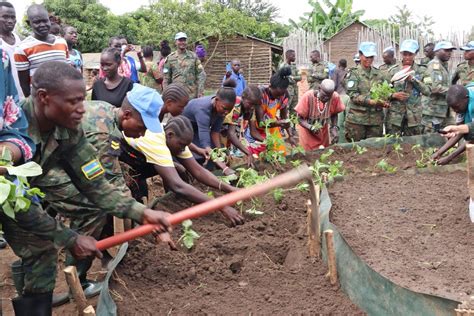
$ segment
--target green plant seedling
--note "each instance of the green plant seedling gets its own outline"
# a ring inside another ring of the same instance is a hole
[[[231,182],[237,180],[238,178],[237,174],[230,174],[232,175],[224,176],[218,176],[219,179],[224,182],[228,184],[231,184]]]
[[[212,161],[219,162],[225,162],[227,159],[227,148],[214,148],[210,153],[210,158]]]
[[[296,187],[297,190],[301,192],[308,192],[309,190],[309,184],[306,182],[301,182],[303,183],[299,183]]]
[[[397,155],[399,159],[402,157],[403,157],[402,148],[402,147],[400,143],[397,143],[393,144],[393,149]]]
[[[390,97],[391,94],[395,92],[395,90],[385,81],[382,83],[376,84],[371,87],[370,92],[370,98],[375,101],[377,102],[382,101],[389,101]]]
[[[214,198],[215,196],[215,195],[213,191],[208,191],[207,194],[208,197]]]
[[[297,154],[303,154],[303,156],[306,152],[302,146],[300,145],[296,146],[291,149],[291,151],[290,155],[293,156]]]
[[[389,173],[393,173],[396,172],[397,168],[397,167],[391,165],[385,160],[387,159],[382,159],[376,164],[376,168],[377,168]]]
[[[183,232],[183,233],[179,239],[178,242],[182,240],[183,244],[188,250],[194,247],[194,241],[199,238],[200,238],[200,235],[192,229],[192,221],[188,219],[182,222]]]
[[[282,202],[284,195],[284,190],[281,188],[277,188],[272,191],[273,197],[276,203],[278,203],[278,204]]]
[[[293,160],[295,161],[290,161],[291,165],[295,168],[301,165],[301,160]]]

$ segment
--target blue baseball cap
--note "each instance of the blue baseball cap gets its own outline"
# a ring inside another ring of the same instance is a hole
[[[161,133],[163,130],[160,122],[158,118],[163,105],[163,101],[160,95],[154,89],[135,83],[133,86],[132,90],[127,93],[127,98],[129,102],[140,114],[145,125],[147,129],[154,133]]]
[[[451,42],[447,41],[439,41],[435,46],[433,51],[435,51],[435,52],[441,49],[449,50],[456,49]]]
[[[372,57],[377,55],[376,50],[376,44],[373,42],[361,42],[359,46],[359,51],[366,57]]]
[[[469,42],[464,46],[460,48],[461,50],[468,51],[474,50],[474,41],[471,41]]]
[[[416,40],[408,39],[403,41],[400,48],[400,52],[409,52],[415,54],[419,49],[419,45],[417,41]]]
[[[183,38],[187,39],[187,34],[183,32],[178,32],[175,36],[175,40],[177,40]]]

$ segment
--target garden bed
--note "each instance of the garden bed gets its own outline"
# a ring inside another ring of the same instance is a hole
[[[330,190],[332,205],[331,220],[338,228],[354,251],[376,271],[398,284],[415,291],[436,295],[460,301],[473,294],[474,288],[473,268],[474,256],[474,228],[469,219],[468,210],[468,192],[466,184],[467,175],[464,171],[412,174],[400,173],[389,175],[366,176],[352,177],[336,183]]]

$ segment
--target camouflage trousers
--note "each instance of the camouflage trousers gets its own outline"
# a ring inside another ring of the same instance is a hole
[[[349,141],[354,141],[356,142],[368,138],[375,137],[379,137],[383,136],[383,125],[364,125],[351,123],[347,121],[345,123],[345,138]]]
[[[32,294],[37,294],[51,292],[54,290],[56,277],[56,267],[58,255],[58,251],[53,242],[42,239],[26,230],[18,226],[17,222],[11,219],[0,212],[0,221],[2,224],[5,238],[16,255],[21,258],[22,266],[24,273],[24,284],[23,293]],[[17,213],[17,218],[23,214]],[[33,204],[31,207],[40,207]]]
[[[350,99],[348,95],[346,94],[341,94],[340,97],[345,106],[345,110],[339,113],[338,114],[338,119],[339,135],[339,139],[338,143],[345,143],[349,140],[346,140],[345,135],[345,122],[347,114],[349,111],[349,103]]]
[[[295,113],[295,110],[294,110],[298,103],[298,95],[296,91],[296,94],[290,94],[288,102],[288,106],[289,112],[290,114]]]
[[[420,125],[408,127],[408,122],[406,118],[403,118],[402,123],[401,121],[401,126],[388,122],[386,126],[387,130],[387,134],[397,134],[401,136],[411,136],[420,135],[422,130]]]
[[[455,118],[450,116],[445,118],[426,115],[423,115],[422,118],[421,122],[422,128],[421,133],[424,134],[437,132],[439,130],[449,125],[455,125]]]

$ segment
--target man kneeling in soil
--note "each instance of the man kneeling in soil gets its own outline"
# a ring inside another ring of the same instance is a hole
[[[459,125],[453,126],[453,125],[445,127],[442,132],[449,133],[445,136],[450,139],[437,152],[433,154],[432,158],[437,161],[438,165],[444,165],[448,163],[465,151],[465,142],[461,142],[463,138],[468,141],[474,140],[474,82],[465,86],[459,85],[454,85],[450,87],[447,93],[447,104],[458,114],[457,119],[457,124]],[[441,158],[443,154],[458,143],[460,144],[455,151],[449,155]]]
[[[85,108],[84,103],[86,93],[82,75],[69,65],[61,62],[46,62],[40,66],[33,77],[31,97],[23,101],[22,106],[30,125],[27,132],[36,144],[37,152],[33,159],[43,167],[43,174],[32,179],[30,184],[43,190],[46,194],[45,200],[49,203],[49,207],[71,217],[71,227],[85,234],[99,237],[107,214],[123,218],[130,218],[140,223],[149,223],[168,228],[167,213],[149,209],[126,194],[123,186],[118,188],[109,183],[110,179],[119,178],[120,174],[116,160],[104,155],[104,151],[100,151],[98,157],[97,150],[87,139],[81,122],[84,115],[88,116],[87,125],[94,125],[96,145],[104,144],[109,135],[109,128],[119,136],[118,128],[127,125],[132,127],[127,133],[136,137],[143,135],[147,128],[156,129],[158,109],[145,102],[141,107],[135,107],[129,104],[114,112],[111,106],[101,103]],[[86,280],[86,272],[93,261],[89,259],[76,261],[68,255],[66,264],[76,264],[87,297],[99,293],[100,286]],[[53,303],[57,304],[67,301],[66,297]],[[115,145],[112,140],[107,147],[113,149]],[[55,270],[56,264],[54,260],[52,269]]]

